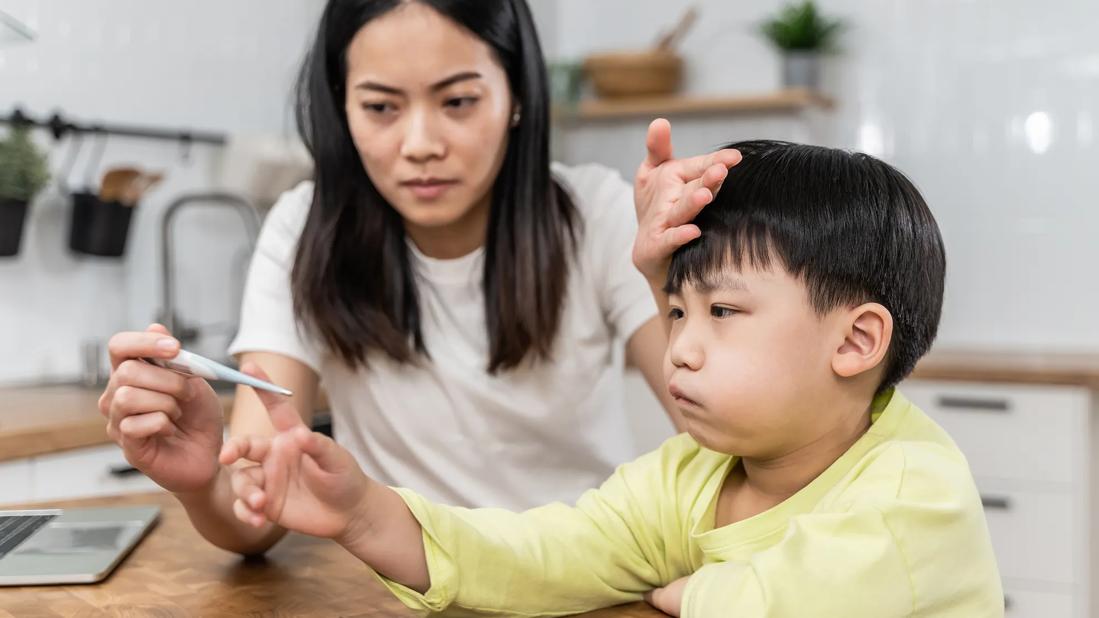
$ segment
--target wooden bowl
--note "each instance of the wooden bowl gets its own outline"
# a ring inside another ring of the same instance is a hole
[[[681,57],[671,52],[654,50],[638,52],[614,52],[593,54],[584,60],[584,70],[591,80],[598,96],[604,98],[621,98],[668,95],[678,90],[682,79],[683,61]]]

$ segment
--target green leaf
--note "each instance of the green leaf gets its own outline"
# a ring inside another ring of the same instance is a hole
[[[844,25],[840,20],[827,18],[820,14],[813,0],[805,0],[788,4],[781,9],[777,15],[763,22],[760,26],[760,32],[779,48],[783,50],[817,51],[831,48]]]
[[[28,127],[14,127],[5,140],[0,140],[0,197],[25,201],[30,201],[47,183],[50,177],[47,158],[33,142]]]

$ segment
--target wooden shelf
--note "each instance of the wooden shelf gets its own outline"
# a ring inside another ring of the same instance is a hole
[[[819,93],[803,89],[791,89],[763,94],[716,97],[696,97],[678,96],[622,99],[599,99],[582,101],[572,110],[557,109],[557,119],[569,123],[647,117],[694,115],[718,115],[742,113],[779,112],[794,112],[815,107],[825,109],[831,108],[834,104],[831,99]]]

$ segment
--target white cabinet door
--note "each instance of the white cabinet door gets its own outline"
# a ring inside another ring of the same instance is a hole
[[[55,500],[93,496],[136,493],[157,490],[158,486],[142,474],[134,473],[123,476],[115,476],[110,473],[111,466],[127,466],[121,450],[113,444],[74,450],[35,458],[34,500]]]
[[[902,384],[898,389],[943,427],[966,456],[975,477],[1059,484],[1067,487],[1081,484],[1086,477],[1090,404],[1090,391],[1078,387],[963,383],[911,380]]]
[[[29,458],[0,462],[0,505],[28,502],[33,499],[33,463]]]

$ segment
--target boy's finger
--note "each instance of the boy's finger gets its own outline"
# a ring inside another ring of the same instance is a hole
[[[263,514],[252,510],[241,500],[237,499],[233,504],[234,515],[241,521],[254,527],[260,527],[267,521]]]
[[[668,120],[659,118],[650,123],[647,134],[646,140],[647,156],[642,165],[652,168],[672,159],[671,127]]]
[[[282,432],[292,429],[298,426],[305,426],[301,416],[293,406],[289,398],[278,394],[258,389],[252,389],[268,411],[273,425],[277,431]],[[246,362],[241,367],[241,372],[271,383],[271,380],[267,373],[254,362]]]
[[[340,471],[346,466],[339,446],[330,438],[322,434],[310,431],[303,427],[295,431],[294,438],[300,448],[315,461],[321,469],[330,472]]]
[[[229,465],[241,459],[245,459],[254,462],[263,462],[270,450],[271,441],[267,438],[256,436],[237,436],[230,439],[225,443],[219,456],[219,462],[223,465]]]

